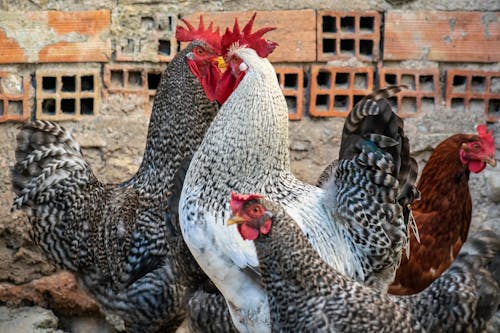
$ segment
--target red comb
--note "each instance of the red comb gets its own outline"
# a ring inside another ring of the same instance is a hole
[[[210,45],[219,52],[221,49],[221,38],[219,28],[218,26],[216,30],[213,30],[213,22],[210,22],[209,26],[205,29],[203,21],[203,17],[201,14],[200,16],[199,26],[197,30],[191,23],[189,23],[185,18],[180,19],[185,23],[188,29],[181,26],[176,26],[176,40],[183,42],[187,42],[195,40],[200,40],[204,41]]]
[[[244,202],[254,199],[259,199],[264,197],[263,195],[259,194],[239,194],[232,191],[231,193],[231,197],[230,206],[233,212],[233,213],[237,211],[242,207]]]
[[[228,27],[221,40],[222,50],[225,54],[233,43],[239,43],[239,45],[246,45],[246,47],[254,49],[260,57],[265,58],[278,46],[278,43],[270,41],[262,37],[267,32],[277,29],[274,27],[264,27],[252,33],[251,31],[257,13],[255,12],[249,21],[240,32],[237,18],[236,17],[232,32]]]
[[[488,131],[487,127],[485,124],[481,124],[476,127],[476,128],[479,135],[484,144],[485,148],[486,148],[487,152],[493,154],[495,150],[495,144],[493,136],[492,130]]]

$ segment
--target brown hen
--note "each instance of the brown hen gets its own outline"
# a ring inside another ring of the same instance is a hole
[[[404,295],[418,293],[427,287],[445,271],[454,260],[467,237],[472,215],[472,202],[468,183],[470,172],[478,173],[485,169],[487,163],[496,166],[494,141],[491,131],[487,132],[486,125],[478,125],[478,135],[468,134],[456,134],[441,142],[434,150],[423,171],[417,186],[421,193],[421,200],[414,202],[411,207],[419,232],[420,244],[412,234],[410,244],[410,257],[403,256],[394,281],[388,291],[393,294]]]

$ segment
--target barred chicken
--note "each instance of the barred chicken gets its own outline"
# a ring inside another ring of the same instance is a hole
[[[183,236],[198,263],[225,297],[236,327],[242,332],[269,332],[271,328],[266,292],[260,282],[257,253],[252,242],[242,240],[236,229],[225,225],[230,213],[228,198],[231,190],[246,193],[263,193],[267,198],[280,204],[297,223],[313,247],[326,262],[342,274],[381,290],[386,290],[400,261],[402,249],[407,245],[407,233],[412,221],[408,206],[418,194],[413,186],[416,176],[416,162],[409,157],[409,146],[400,120],[392,111],[386,99],[401,89],[396,87],[376,92],[360,102],[346,122],[339,164],[326,190],[299,181],[291,172],[288,137],[288,109],[273,68],[265,57],[278,45],[262,37],[271,27],[251,32],[255,15],[241,31],[236,21],[233,30],[227,29],[221,40],[228,66],[215,90],[218,101],[223,104],[189,166],[179,205],[179,217]],[[361,146],[368,152],[363,159],[354,159]]]
[[[484,231],[471,236],[464,249],[450,268],[424,292],[410,297],[390,296],[345,277],[323,261],[296,223],[281,205],[266,200],[259,194],[244,195],[233,193],[230,204],[233,215],[228,221],[228,225],[236,224],[242,238],[254,241],[259,261],[259,268],[269,301],[273,332],[481,332],[499,304],[500,290],[498,282],[487,268],[500,249],[500,238],[491,231]]]
[[[167,201],[175,173],[184,158],[194,153],[218,109],[213,88],[221,75],[218,65],[220,59],[220,33],[211,26],[205,29],[201,17],[198,30],[185,20],[188,29],[178,26],[176,34],[177,40],[191,43],[176,55],[163,74],[157,90],[149,126],[144,156],[138,171],[130,180],[118,185],[105,185],[97,179],[83,155],[80,146],[69,132],[55,122],[39,121],[25,124],[17,137],[16,162],[12,170],[13,189],[17,196],[13,207],[27,212],[32,228],[32,236],[43,252],[53,263],[74,273],[83,286],[97,299],[106,314],[119,317],[128,332],[154,332],[162,327],[169,330],[175,328],[185,316],[185,307],[191,293],[207,281],[207,276],[199,268],[182,240],[179,230],[174,225]]]
[[[423,170],[417,186],[421,193],[422,199],[412,204],[412,211],[419,230],[419,241],[412,236],[410,243],[410,249],[409,256],[403,256],[401,264],[396,273],[395,279],[388,291],[393,294],[403,295],[417,293],[424,289],[450,266],[467,238],[472,215],[472,202],[468,184],[470,172],[478,173],[485,169],[487,163],[494,167],[496,163],[495,158],[495,145],[492,133],[487,131],[486,124],[477,126],[478,134],[456,134],[441,142],[434,150]]]

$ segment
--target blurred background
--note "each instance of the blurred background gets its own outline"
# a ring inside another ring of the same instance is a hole
[[[391,102],[405,121],[405,128],[410,137],[412,152],[422,169],[432,150],[442,140],[455,133],[474,133],[477,124],[486,122],[494,132],[498,161],[500,142],[500,2],[496,0],[418,0],[414,1],[354,0],[322,1],[293,0],[283,1],[233,1],[229,0],[175,1],[130,0],[110,1],[0,0],[0,332],[98,332],[113,332],[112,328],[104,322],[95,303],[78,289],[71,274],[58,271],[44,259],[30,240],[25,216],[19,212],[11,213],[12,199],[9,169],[14,163],[14,152],[19,124],[34,119],[53,120],[72,130],[95,174],[104,182],[119,183],[134,174],[141,162],[150,112],[161,73],[182,46],[175,40],[175,28],[183,16],[196,25],[200,14],[223,29],[238,17],[243,23],[257,10],[256,27],[277,26],[267,37],[280,45],[270,57],[289,106],[290,147],[294,172],[300,179],[313,183],[326,165],[336,158],[345,116],[356,102],[375,88],[393,84],[406,84],[411,87]],[[487,226],[500,229],[500,170],[488,167],[483,173],[471,175],[470,183],[473,207],[472,230]]]

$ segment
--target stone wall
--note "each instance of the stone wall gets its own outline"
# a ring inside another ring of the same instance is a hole
[[[474,125],[489,120],[500,148],[500,126],[498,122],[500,98],[499,36],[500,32],[499,2],[494,0],[474,1],[465,0],[449,1],[430,0],[414,1],[351,0],[347,1],[270,0],[253,3],[249,1],[133,1],[29,1],[0,0],[0,102],[4,103],[0,111],[0,303],[23,305],[39,304],[52,309],[62,318],[75,316],[62,306],[27,298],[20,304],[12,301],[13,285],[31,286],[30,281],[49,276],[57,270],[48,264],[29,239],[29,228],[22,213],[9,211],[13,200],[8,169],[14,164],[14,151],[19,124],[29,119],[52,119],[72,130],[94,172],[103,182],[116,183],[128,179],[140,165],[154,90],[159,75],[178,48],[173,34],[179,15],[194,18],[201,12],[214,12],[209,16],[217,22],[231,22],[233,16],[248,17],[253,10],[274,12],[260,13],[261,23],[277,25],[278,29],[269,36],[281,44],[273,60],[291,108],[290,119],[290,143],[293,170],[300,179],[313,183],[326,165],[337,156],[344,116],[355,99],[383,83],[391,83],[396,77],[401,84],[408,81],[417,95],[408,94],[397,103],[405,117],[405,127],[410,136],[413,153],[422,168],[434,146],[453,133],[474,132]],[[476,229],[485,225],[500,229],[500,172],[489,167],[485,172],[471,176],[470,185],[474,203],[473,224]],[[420,16],[433,22],[444,20],[443,31],[421,31],[415,26],[418,36],[403,36],[399,32],[418,22]],[[341,27],[354,31],[354,39],[365,40],[360,44],[351,44],[349,34],[337,34],[327,26],[342,18],[346,11],[348,17]],[[73,86],[66,104],[57,104],[58,84]],[[356,35],[356,23],[361,21],[368,25],[369,37]],[[355,79],[339,89],[331,82],[336,75],[341,79],[351,76]],[[405,45],[418,50],[403,57],[396,51]],[[290,10],[300,11],[298,21],[290,25]],[[330,83],[328,95],[321,98],[325,76]],[[77,332],[78,324],[66,324],[65,329]],[[462,99],[454,92],[463,88],[468,95]],[[346,41],[340,45],[330,44],[333,37]],[[95,305],[85,313],[97,316]],[[237,13],[220,15],[223,10]],[[336,100],[328,105],[328,98]]]

